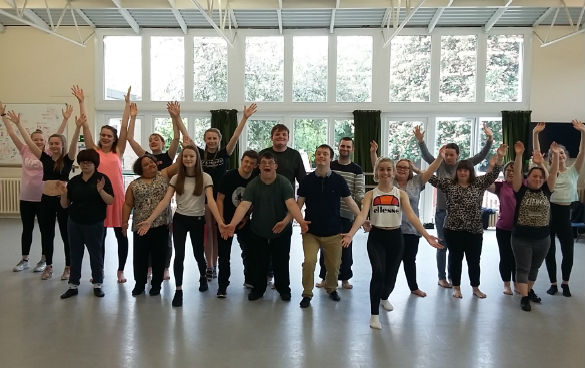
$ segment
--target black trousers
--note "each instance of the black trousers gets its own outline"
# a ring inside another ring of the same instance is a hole
[[[512,248],[511,241],[512,236],[512,232],[507,230],[496,228],[496,236],[498,244],[500,259],[499,266],[499,270],[501,277],[502,281],[507,282],[511,280],[516,283],[516,262]]]
[[[46,262],[48,266],[53,264],[54,241],[55,233],[55,222],[57,221],[64,246],[65,262],[66,266],[70,266],[70,252],[67,226],[68,214],[67,209],[63,209],[60,204],[60,196],[48,196],[43,194],[41,200],[40,208],[39,225],[41,236],[42,249],[46,257]]]
[[[218,231],[217,237],[218,241],[218,264],[219,268],[218,275],[218,287],[225,290],[230,283],[229,279],[231,275],[231,262],[230,264],[232,241],[233,243],[233,237],[229,237],[228,239],[223,239]],[[245,226],[245,227],[237,231],[238,242],[243,251],[242,256],[244,263],[244,271],[245,277],[247,272],[246,267],[246,256],[244,253],[244,249],[246,249],[247,238],[249,230],[249,226]]]
[[[352,267],[353,263],[352,250],[353,241],[347,248],[342,248],[341,262],[338,276],[338,280],[342,280],[343,281],[351,279],[353,276]],[[319,259],[320,267],[320,271],[319,276],[321,279],[325,279],[327,270],[325,265],[323,252],[321,250]],[[341,217],[342,227],[342,233],[348,233],[354,223],[351,220]]]
[[[23,227],[21,237],[21,253],[24,257],[29,255],[32,242],[34,226],[34,220],[36,216],[39,221],[40,210],[40,206],[41,202],[37,202],[27,201],[20,200],[20,204],[19,204],[22,226]],[[44,249],[42,253],[44,256]]]
[[[574,241],[570,219],[570,206],[558,205],[551,202],[550,240],[550,245],[546,259],[546,265],[549,277],[551,283],[557,283],[556,247],[555,236],[559,238],[562,256],[561,267],[562,281],[569,281],[573,265],[574,251]]]
[[[418,235],[410,234],[402,234],[404,249],[402,259],[404,271],[410,291],[414,291],[419,289],[417,282],[416,273],[416,256],[418,252],[418,249],[420,237]]]
[[[270,259],[272,259],[272,265],[274,273],[274,284],[277,291],[281,294],[290,294],[290,280],[289,271],[290,245],[292,233],[292,226],[289,226],[281,232],[279,237],[270,239],[259,236],[252,231],[249,232],[248,250],[249,260],[248,264],[249,268],[250,280],[253,286],[253,292],[263,295],[266,290],[267,285],[267,281],[266,277],[269,266]]]
[[[198,265],[199,273],[200,278],[205,278],[206,264],[204,256],[204,247],[203,243],[205,219],[205,216],[187,216],[176,213],[173,217],[173,236],[175,251],[175,257],[173,267],[176,286],[182,286],[183,280],[183,276],[185,252],[185,245],[187,233],[189,233],[192,245],[194,256]]]
[[[483,237],[481,233],[477,234],[466,231],[456,231],[448,229],[444,229],[444,234],[449,250],[449,273],[451,274],[453,286],[461,286],[462,263],[464,255],[467,261],[470,283],[472,287],[478,287],[480,284],[480,260],[482,248],[482,243]]]
[[[137,286],[142,287],[147,284],[147,275],[150,258],[152,266],[152,276],[151,285],[153,288],[160,287],[163,280],[164,267],[166,252],[168,241],[168,226],[164,225],[149,229],[145,235],[140,236],[134,231],[133,240],[134,238],[133,255],[134,277]]]

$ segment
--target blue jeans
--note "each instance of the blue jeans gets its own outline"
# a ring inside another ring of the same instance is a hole
[[[446,209],[437,209],[435,215],[435,224],[437,231],[437,235],[440,240],[440,243],[445,247],[442,249],[437,249],[436,254],[438,277],[439,280],[443,280],[446,279],[447,250],[447,243],[445,239],[444,232],[444,226],[445,220],[447,213]],[[451,279],[450,271],[449,273],[449,279]]]

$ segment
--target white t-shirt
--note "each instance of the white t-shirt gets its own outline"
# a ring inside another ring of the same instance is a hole
[[[372,202],[370,210],[370,221],[372,226],[383,228],[397,228],[401,226],[402,219],[400,197],[400,191],[397,187],[393,187],[393,189],[388,193],[380,191],[376,186],[373,190]]]
[[[208,187],[213,187],[213,182],[210,175],[204,172],[203,173],[203,189],[201,195],[195,196],[193,192],[196,182],[194,177],[185,177],[184,188],[183,194],[176,194],[176,201],[177,205],[176,212],[182,215],[189,216],[205,216],[205,189]],[[170,180],[169,185],[176,189],[176,184],[178,175],[174,175]]]

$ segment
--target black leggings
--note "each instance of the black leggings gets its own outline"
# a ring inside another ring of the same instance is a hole
[[[125,265],[127,260],[128,252],[128,239],[123,233],[121,227],[113,227],[115,235],[118,245],[118,263],[119,261],[118,271],[124,271]],[[104,232],[103,239],[103,256],[105,259],[105,241],[107,234],[107,227]]]
[[[412,234],[403,234],[404,251],[402,259],[404,271],[410,291],[414,291],[419,288],[417,283],[416,272],[416,256],[418,252],[418,248],[420,236]]]
[[[55,234],[55,222],[57,219],[62,240],[64,244],[65,262],[66,266],[70,266],[70,253],[67,226],[68,214],[67,209],[63,209],[60,204],[60,196],[50,196],[42,194],[39,217],[39,226],[41,233],[41,240],[43,252],[46,257],[46,265],[53,265],[54,240]]]
[[[499,266],[499,270],[501,277],[502,281],[507,282],[511,280],[516,283],[516,261],[512,249],[511,240],[512,236],[512,232],[507,230],[496,228],[496,235],[499,251],[500,259]]]
[[[370,292],[371,314],[378,315],[380,300],[386,300],[394,288],[399,267],[402,259],[403,249],[404,248],[400,228],[392,230],[385,230],[373,227],[369,234],[367,242],[367,250],[372,270],[372,277],[370,283]]]
[[[203,236],[204,234],[205,216],[187,216],[176,213],[173,217],[173,236],[175,251],[175,257],[173,266],[175,281],[177,287],[182,286],[184,265],[186,236],[189,231],[194,255],[198,266],[200,279],[205,278],[206,266],[204,255]]]
[[[561,268],[562,278],[563,281],[569,281],[570,275],[572,270],[574,253],[574,240],[570,220],[570,206],[558,205],[551,202],[550,240],[550,245],[546,259],[546,265],[549,277],[551,283],[557,283],[557,277],[556,252],[555,235],[559,238],[562,256]]]
[[[461,286],[462,263],[464,255],[467,261],[470,283],[472,287],[478,287],[480,284],[480,261],[482,246],[483,235],[480,233],[473,233],[466,231],[457,231],[444,229],[444,233],[449,249],[449,263],[450,273],[452,278],[453,286]]]
[[[34,222],[35,216],[39,219],[40,213],[40,202],[24,201],[20,199],[20,212],[23,229],[22,228],[21,243],[21,251],[23,256],[28,256],[30,252],[32,241],[34,226]],[[42,253],[44,256],[44,249]]]

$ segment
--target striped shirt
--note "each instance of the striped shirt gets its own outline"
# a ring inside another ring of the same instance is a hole
[[[342,176],[345,180],[351,193],[352,197],[358,206],[361,207],[361,202],[365,193],[365,177],[361,167],[352,161],[346,165],[341,164],[336,160],[331,162],[330,166],[331,170]],[[340,213],[341,217],[353,220],[354,216],[352,212],[342,199],[340,205]]]

